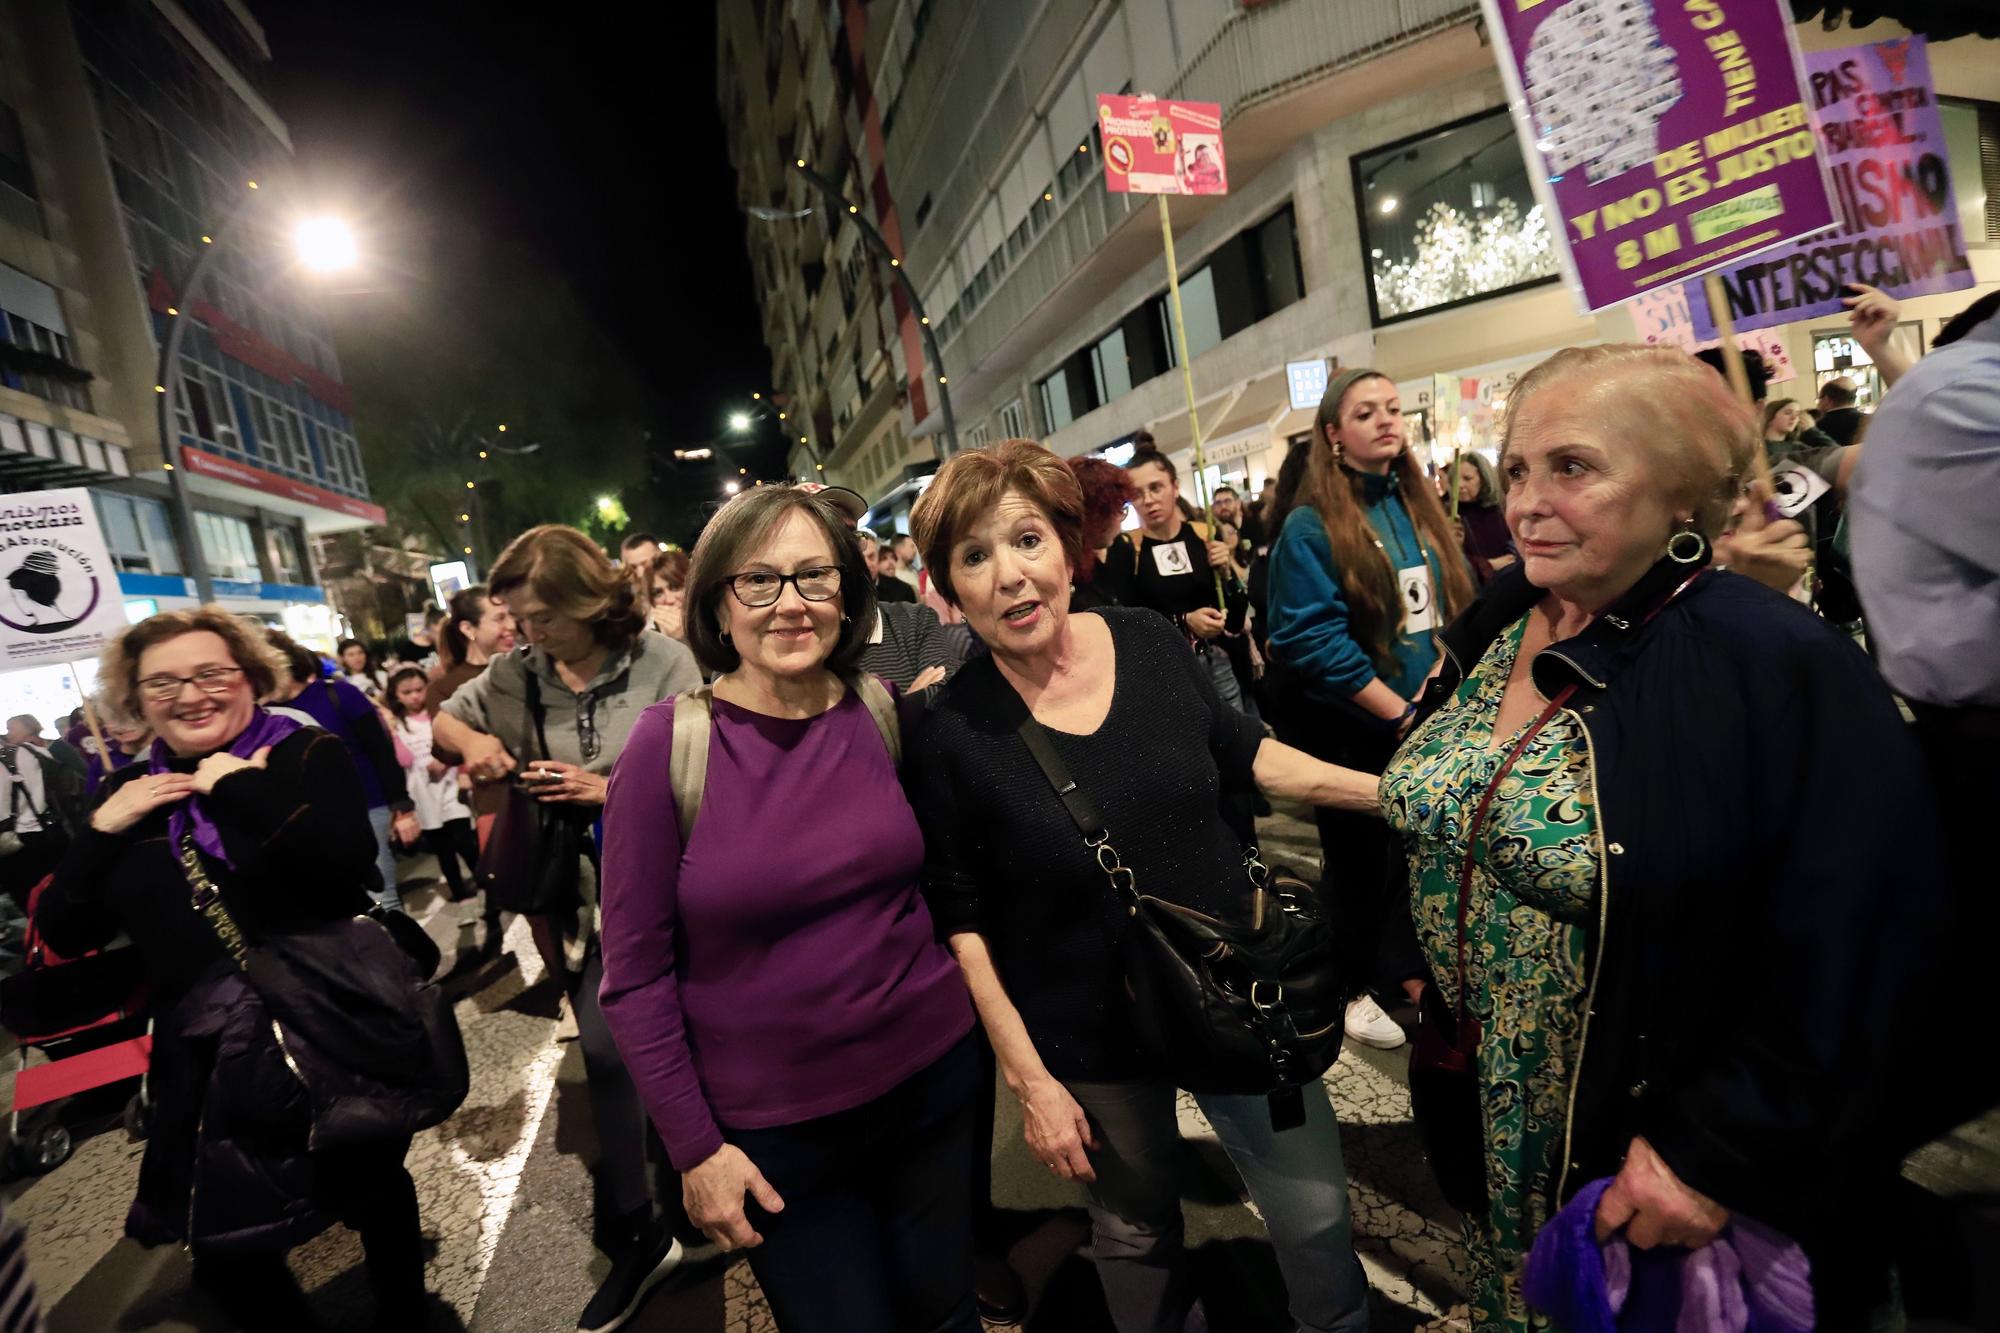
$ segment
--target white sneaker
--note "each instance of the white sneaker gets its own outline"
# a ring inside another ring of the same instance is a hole
[[[554,1033],[554,1039],[559,1042],[567,1042],[577,1040],[580,1032],[570,998],[563,994],[559,999],[559,1014]]]
[[[1394,1049],[1404,1044],[1408,1038],[1402,1028],[1384,1012],[1372,997],[1365,995],[1351,1002],[1345,1011],[1345,1031],[1348,1038],[1378,1049]]]

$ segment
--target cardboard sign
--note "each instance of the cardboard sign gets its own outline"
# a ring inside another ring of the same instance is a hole
[[[1837,222],[1831,187],[1807,110],[1802,69],[1785,0],[1482,0],[1532,181],[1557,234],[1564,267],[1583,306],[1593,312],[1827,228]]]
[[[1698,336],[1691,304],[1696,303],[1706,312],[1705,294],[1698,285],[1664,287],[1635,298],[1627,304],[1639,336],[1647,343],[1677,346],[1691,353],[1719,345],[1719,338]],[[1792,380],[1798,374],[1783,336],[1772,328],[1737,333],[1737,345],[1745,351],[1757,351],[1764,359],[1770,384]]]
[[[1181,195],[1219,195],[1228,193],[1219,104],[1161,99],[1156,97],[1100,94],[1096,101],[1104,157],[1106,186],[1110,192]]]
[[[0,670],[29,665],[68,662],[94,655],[128,624],[115,566],[110,559],[88,490],[74,488],[0,495]]]
[[[1920,36],[1816,53],[1808,57],[1815,130],[1834,177],[1841,230],[1726,270],[1721,279],[1738,331],[1844,312],[1842,286],[1859,281],[1901,298],[1955,291],[1975,285],[1948,166],[1947,146],[1931,83],[1925,40]],[[1702,338],[1715,336],[1706,300],[1693,300],[1696,327]]]

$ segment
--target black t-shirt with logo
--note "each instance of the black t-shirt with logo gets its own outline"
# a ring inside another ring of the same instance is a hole
[[[1137,530],[1121,534],[1109,549],[1094,579],[1097,589],[1121,605],[1149,607],[1177,621],[1195,609],[1216,606],[1216,584],[1209,562],[1206,539],[1192,524],[1184,521],[1175,537],[1167,541],[1158,541]],[[1225,572],[1225,583],[1230,593],[1228,613],[1231,631],[1240,629],[1242,620],[1240,584]]]

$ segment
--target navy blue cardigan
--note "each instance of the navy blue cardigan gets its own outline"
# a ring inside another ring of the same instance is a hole
[[[1899,1120],[1898,1104],[1920,1095],[1909,1083],[1909,1033],[1937,1027],[1936,1015],[1912,1020],[1913,1001],[1941,957],[1947,902],[1941,831],[1917,748],[1872,664],[1856,645],[1799,605],[1737,574],[1705,570],[1649,620],[1690,569],[1664,560],[1582,632],[1536,654],[1532,676],[1546,697],[1575,682],[1569,708],[1588,735],[1603,850],[1600,919],[1591,936],[1587,1024],[1571,1099],[1563,1198],[1618,1168],[1633,1135],[1644,1135],[1688,1185],[1820,1249],[1854,1226],[1857,1184],[1885,1180],[1921,1134]],[[1441,706],[1498,635],[1543,597],[1518,566],[1506,569],[1441,637],[1445,663],[1422,699],[1425,715]]]

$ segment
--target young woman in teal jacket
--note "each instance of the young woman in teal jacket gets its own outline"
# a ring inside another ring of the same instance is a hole
[[[1373,370],[1345,370],[1330,383],[1315,418],[1313,449],[1299,505],[1286,518],[1268,557],[1269,682],[1279,739],[1329,762],[1379,774],[1399,742],[1437,655],[1434,635],[1470,602],[1474,586],[1460,546],[1430,480],[1407,446],[1400,402],[1393,382]],[[1319,809],[1316,814],[1325,862],[1324,897],[1356,948],[1352,963],[1359,981],[1373,980],[1373,946],[1399,889],[1393,840],[1380,820]],[[1365,996],[1348,1011],[1348,1035],[1378,1047],[1400,1045],[1403,1033]]]

